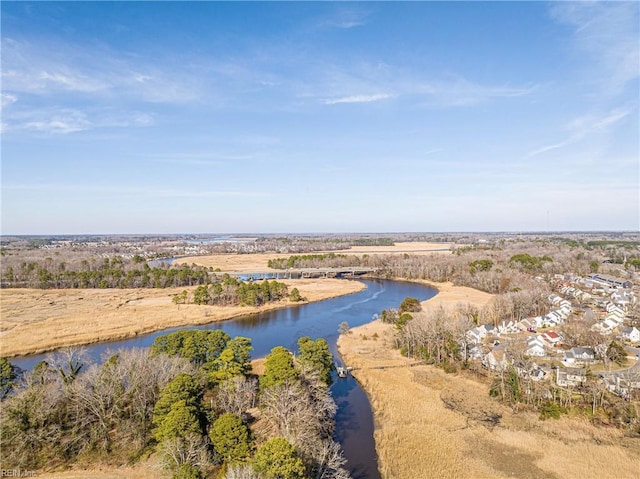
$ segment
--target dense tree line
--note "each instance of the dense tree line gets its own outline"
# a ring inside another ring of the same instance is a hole
[[[222,279],[209,285],[203,285],[196,287],[191,296],[186,290],[179,294],[174,295],[173,300],[176,304],[191,302],[198,305],[219,305],[223,306],[234,305],[242,305],[259,306],[266,303],[282,300],[287,297],[294,302],[303,300],[298,290],[294,288],[289,296],[287,285],[281,282],[264,280],[260,282],[244,282],[227,275]]]
[[[183,330],[156,338],[152,348],[121,350],[107,354],[102,364],[91,364],[82,350],[68,349],[53,355],[18,379],[9,361],[2,360],[3,387],[7,390],[0,409],[2,467],[47,470],[71,465],[76,462],[89,463],[130,464],[154,451],[158,453],[168,473],[174,478],[212,477],[269,479],[286,478],[349,479],[340,445],[333,440],[335,405],[328,391],[334,361],[324,339],[300,338],[296,359],[286,348],[276,347],[266,358],[264,375],[259,379],[251,373],[250,355],[251,343],[247,338],[233,338],[219,330]]]
[[[360,260],[357,256],[331,253],[325,254],[299,255],[294,255],[287,258],[279,258],[268,261],[268,267],[276,269],[305,268],[330,267],[359,266]]]
[[[87,260],[83,260],[77,269],[70,269],[64,261],[54,266],[52,261],[36,262],[23,262],[17,267],[8,266],[4,271],[2,281],[3,287],[26,287],[47,289],[52,288],[64,289],[71,288],[159,288],[189,286],[207,284],[211,281],[209,269],[204,267],[183,265],[176,267],[150,267],[146,261],[125,261],[120,257],[104,258],[99,263]]]

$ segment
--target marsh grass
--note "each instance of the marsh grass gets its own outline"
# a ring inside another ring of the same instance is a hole
[[[376,426],[375,437],[382,477],[386,479],[405,478],[492,478],[515,477],[527,479],[550,478],[582,479],[611,477],[632,479],[638,477],[640,461],[640,438],[626,438],[621,430],[594,426],[584,417],[564,416],[558,420],[540,421],[536,413],[514,411],[489,397],[487,381],[474,379],[470,374],[448,374],[432,366],[416,365],[391,348],[393,328],[378,321],[354,329],[354,335],[339,337],[339,348],[345,362],[356,369],[352,372],[368,394],[372,404]],[[378,333],[379,341],[362,340],[362,335],[369,337]]]

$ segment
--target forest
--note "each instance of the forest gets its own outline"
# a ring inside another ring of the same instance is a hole
[[[9,362],[2,362],[3,396],[0,412],[2,469],[54,470],[74,466],[102,464],[117,465],[131,464],[157,454],[169,476],[176,479],[212,477],[222,478],[345,479],[350,478],[340,446],[333,440],[335,404],[328,391],[333,367],[333,358],[324,339],[300,338],[295,356],[283,347],[275,347],[265,359],[264,375],[253,375],[250,359],[251,341],[242,337],[231,338],[222,331],[182,330],[156,338],[152,348],[113,351],[106,354],[101,363],[91,363],[81,349],[66,349],[51,355],[32,370],[18,376]]]

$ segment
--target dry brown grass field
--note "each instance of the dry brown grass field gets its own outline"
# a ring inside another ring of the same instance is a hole
[[[175,260],[175,264],[194,264],[217,268],[223,271],[249,272],[259,270],[267,270],[278,271],[274,269],[267,268],[268,260],[291,256],[290,254],[266,253],[258,254],[220,254],[205,256],[198,256],[179,258]],[[392,246],[361,246],[343,250],[328,251],[325,253],[348,254],[360,255],[365,254],[402,254],[407,253],[421,255],[440,253],[449,254],[453,244],[420,242],[399,242]]]
[[[172,296],[188,288],[146,289],[84,289],[66,290],[0,289],[0,308],[2,320],[0,324],[0,354],[9,357],[47,351],[58,348],[133,337],[138,335],[173,327],[211,323],[253,313],[287,307],[294,304],[286,300],[256,308],[239,306],[221,307],[215,306],[177,305],[172,302]],[[307,300],[316,301],[359,291],[365,287],[361,282],[333,279],[304,279],[300,280],[281,280],[292,288],[296,286]]]
[[[581,419],[564,417],[560,420],[539,421],[537,414],[513,411],[489,397],[487,384],[463,375],[451,375],[431,366],[417,365],[391,348],[393,327],[377,321],[354,329],[339,338],[339,349],[346,363],[355,368],[354,375],[362,385],[371,400],[376,425],[375,438],[381,474],[384,479],[407,478],[503,478],[512,477],[528,479],[582,479],[612,477],[629,479],[638,477],[640,461],[640,440],[627,438],[618,430],[598,428]],[[441,287],[442,293],[422,305],[427,308],[440,304],[451,305],[468,295],[480,305],[492,296],[473,296],[471,292],[448,285]],[[483,420],[494,414],[500,415],[499,423],[495,425]]]
[[[172,304],[171,297],[186,288],[170,289],[115,289],[49,290],[27,289],[0,289],[0,354],[8,357],[43,352],[58,348],[126,338],[172,327],[203,324],[261,311],[289,306],[287,302],[268,305],[258,309],[247,307],[220,307]],[[244,271],[267,270],[268,260],[287,255],[275,254],[224,254],[178,259],[178,263],[197,264],[220,269],[224,271]],[[291,287],[297,287],[310,302],[360,291],[364,286],[358,282],[321,279],[286,281]],[[340,252],[354,254],[382,254],[410,252],[417,254],[424,254],[451,247],[443,244],[410,242],[388,247],[360,247],[356,250],[344,250]]]

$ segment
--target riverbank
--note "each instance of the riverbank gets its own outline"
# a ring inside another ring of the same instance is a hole
[[[417,365],[392,349],[393,326],[377,321],[350,330],[350,334],[339,337],[338,346],[344,362],[355,369],[353,373],[370,398],[376,424],[375,439],[380,471],[384,479],[420,477],[456,478],[499,478],[516,477],[526,479],[549,478],[588,479],[615,476],[620,478],[635,477],[640,459],[640,441],[624,437],[620,431],[594,427],[582,418],[563,418],[559,420],[540,421],[534,413],[515,413],[488,396],[488,384],[463,374],[447,374],[433,366]],[[491,300],[492,295],[471,289],[445,284],[428,283],[440,291],[436,297],[423,303],[423,308],[452,307],[459,302],[469,302],[479,307]],[[486,419],[499,416],[497,425]]]
[[[99,342],[132,338],[136,336],[174,327],[200,325],[237,318],[241,316],[299,305],[304,303],[292,303],[287,300],[267,304],[260,307],[177,305],[172,302],[172,297],[186,289],[191,292],[196,287],[186,288],[146,289],[76,289],[68,290],[0,289],[0,309],[2,313],[2,321],[0,325],[0,355],[10,357],[41,353],[64,347],[85,345]],[[365,287],[362,282],[334,279],[302,279],[298,280],[280,280],[291,288],[296,287],[308,303],[359,292]]]

